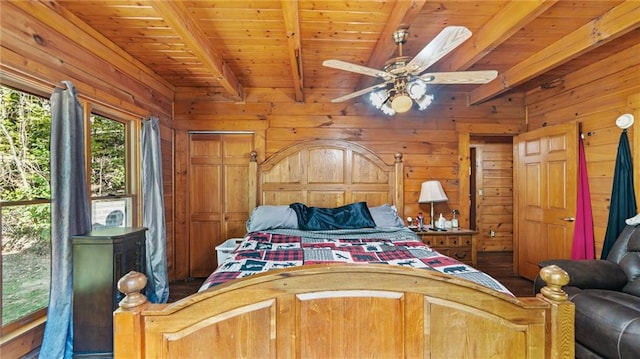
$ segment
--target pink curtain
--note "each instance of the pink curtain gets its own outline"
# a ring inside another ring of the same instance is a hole
[[[575,225],[571,259],[595,259],[595,249],[592,212],[589,187],[583,141],[581,136],[579,139],[579,155],[577,193],[577,204]]]

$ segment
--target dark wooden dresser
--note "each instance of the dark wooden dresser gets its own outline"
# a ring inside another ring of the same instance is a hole
[[[146,228],[125,228],[111,227],[92,231],[72,238],[73,250],[73,299],[74,357],[81,358],[108,358],[112,356],[113,350],[113,312],[124,295],[117,290],[117,281],[128,272],[134,270],[145,274],[145,234]]]

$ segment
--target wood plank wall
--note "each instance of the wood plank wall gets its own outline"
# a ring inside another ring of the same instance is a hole
[[[374,150],[391,164],[394,152],[403,152],[405,164],[405,216],[429,212],[429,206],[416,204],[421,182],[428,179],[441,179],[450,201],[436,204],[436,212],[450,213],[452,208],[463,208],[467,197],[459,192],[461,167],[468,163],[461,148],[469,145],[461,134],[493,134],[491,129],[506,127],[531,129],[568,121],[580,121],[586,138],[597,238],[604,238],[610,184],[619,132],[613,123],[619,114],[634,111],[627,103],[629,96],[640,92],[638,46],[629,49],[563,78],[556,87],[531,91],[524,97],[499,98],[476,107],[466,107],[466,94],[438,91],[436,101],[426,112],[388,117],[379,114],[364,104],[333,104],[328,101],[337,94],[327,91],[305,89],[306,104],[295,103],[293,93],[271,88],[247,88],[247,100],[244,104],[215,103],[217,96],[204,89],[174,88],[62,9],[52,9],[44,2],[18,2],[3,4],[2,19],[10,17],[18,20],[4,23],[29,24],[30,31],[2,25],[2,73],[4,81],[33,84],[51,89],[62,80],[73,80],[82,96],[99,104],[142,117],[155,113],[161,119],[164,163],[169,271],[171,278],[181,278],[185,257],[181,258],[185,223],[173,220],[184,217],[184,193],[186,153],[185,140],[189,130],[255,130],[259,160],[294,142],[318,138],[338,138],[356,141]],[[462,212],[461,224],[468,227],[468,216]],[[637,138],[630,129],[630,139]]]
[[[616,155],[621,131],[615,124],[616,118],[623,113],[636,113],[636,123],[627,131],[633,155],[635,173],[640,172],[640,144],[637,140],[638,134],[639,111],[630,104],[629,97],[640,93],[640,44],[584,68],[554,82],[551,88],[534,90],[527,93],[525,101],[528,111],[528,130],[571,121],[578,122],[584,135],[585,153],[593,211],[596,255],[600,255],[606,231]],[[636,198],[640,198],[640,183],[636,180]]]
[[[440,92],[434,105],[424,112],[387,117],[374,112],[365,104],[332,104],[319,101],[326,97],[321,92],[308,90],[306,104],[295,104],[291,102],[292,94],[283,97],[275,91],[270,103],[254,104],[249,101],[245,104],[212,103],[205,93],[199,94],[195,91],[182,92],[179,88],[176,94],[175,115],[176,127],[194,130],[255,130],[266,139],[262,146],[256,146],[260,161],[286,146],[296,142],[314,139],[341,139],[357,142],[373,150],[387,162],[392,164],[394,152],[403,152],[405,167],[405,215],[415,215],[420,209],[427,214],[429,205],[417,205],[421,182],[430,179],[440,179],[450,200],[441,204],[436,204],[437,210],[449,214],[450,209],[460,207],[458,191],[458,178],[459,164],[457,123],[468,123],[505,124],[519,126],[524,123],[524,111],[522,107],[522,98],[515,97],[495,100],[476,107],[467,107],[465,94]],[[468,217],[461,220],[468,225]],[[247,89],[250,97],[253,89]]]
[[[80,101],[114,118],[138,121],[153,114],[161,118],[161,131],[163,158],[163,172],[167,227],[167,249],[169,272],[171,277],[174,264],[173,209],[173,132],[172,125],[174,88],[142,64],[138,62],[63,9],[52,7],[52,3],[29,1],[10,2],[2,1],[0,15],[0,39],[0,76],[3,84],[42,96],[49,97],[55,86],[62,87],[61,81],[71,81],[77,89]],[[44,319],[36,326],[21,328],[18,334],[2,344],[1,352],[8,357],[20,357],[41,344]]]
[[[90,28],[62,8],[51,8],[47,2],[2,2],[1,59],[0,72],[4,84],[48,97],[55,86],[62,86],[61,81],[66,80],[72,81],[82,101],[115,118],[139,120],[153,114],[159,117],[161,124],[165,205],[167,224],[167,249],[169,261],[169,272],[172,273],[174,240],[173,233],[173,131],[172,127],[174,87]]]
[[[44,2],[3,2],[0,14],[2,20],[1,37],[1,60],[0,71],[3,83],[47,97],[55,86],[61,86],[61,80],[73,81],[81,100],[116,118],[141,119],[153,114],[158,116],[161,122],[161,131],[163,158],[163,170],[167,228],[167,250],[169,258],[169,273],[173,264],[173,167],[173,131],[172,127],[174,87],[159,77],[147,68],[63,9]]]
[[[476,215],[475,222],[475,228],[478,232],[478,251],[512,251],[514,235],[513,210],[514,187],[513,180],[513,151],[512,138],[498,138],[481,137],[472,139],[472,145],[475,149],[475,154],[474,172],[476,181],[475,202]]]
[[[525,115],[522,97],[507,97],[494,100],[478,106],[468,107],[466,93],[438,92],[434,103],[424,112],[417,111],[391,117],[379,113],[369,105],[364,103],[331,104],[329,100],[333,94],[317,90],[305,90],[306,104],[293,103],[293,93],[285,93],[276,89],[247,89],[247,101],[243,104],[212,102],[211,97],[205,90],[177,88],[175,110],[176,140],[176,145],[187,136],[179,133],[188,130],[209,130],[213,131],[254,130],[258,141],[256,145],[260,161],[284,147],[296,142],[314,139],[340,139],[358,142],[374,151],[388,163],[393,163],[395,152],[403,152],[404,168],[404,216],[414,216],[421,210],[428,219],[430,210],[429,204],[417,204],[422,181],[440,179],[449,198],[448,202],[436,203],[435,213],[442,212],[449,219],[453,208],[461,210],[461,226],[469,228],[468,196],[460,196],[459,183],[460,175],[468,173],[468,168],[463,166],[469,166],[468,159],[462,158],[459,149],[460,128],[469,133],[476,132],[494,134],[504,128],[524,128]],[[183,171],[181,163],[186,163],[183,153],[176,153],[176,171]],[[186,210],[186,203],[176,201],[176,211]],[[176,228],[176,238],[181,238],[178,232],[185,233],[187,228]],[[176,194],[181,192],[181,186],[186,184],[176,183]],[[176,252],[184,253],[188,249],[176,247]],[[179,218],[176,225],[183,223]]]
[[[615,118],[622,113],[633,111],[639,117],[640,91],[640,47],[636,46],[560,79],[555,88],[533,90],[525,95],[500,98],[475,107],[467,107],[466,94],[438,91],[435,103],[425,112],[385,117],[364,104],[333,104],[328,101],[337,95],[329,91],[305,89],[306,104],[294,103],[294,93],[270,88],[247,88],[247,98],[244,104],[215,103],[217,96],[204,89],[175,88],[63,9],[46,2],[2,2],[1,57],[0,73],[4,83],[47,96],[62,80],[71,80],[78,89],[82,99],[99,107],[139,118],[153,114],[161,118],[168,263],[170,279],[183,278],[186,266],[184,248],[186,242],[184,226],[185,194],[188,130],[253,130],[260,160],[293,142],[319,138],[339,138],[358,142],[372,149],[391,164],[395,152],[403,152],[405,164],[405,216],[429,212],[429,206],[417,204],[421,182],[428,179],[441,180],[450,201],[436,204],[436,212],[450,213],[453,208],[464,209],[469,195],[460,192],[466,166],[470,165],[466,151],[470,145],[469,135],[480,134],[490,135],[509,127],[511,132],[529,129],[571,121],[581,122],[585,134],[598,246],[602,246],[616,149],[620,132],[614,125]],[[640,150],[640,136],[632,128],[629,133],[637,164]],[[468,226],[468,212],[462,212],[461,225]]]

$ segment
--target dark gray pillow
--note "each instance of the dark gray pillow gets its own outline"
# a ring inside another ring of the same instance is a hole
[[[320,230],[350,229],[367,228],[374,228],[376,224],[373,219],[365,202],[358,202],[335,208],[309,207],[300,203],[294,203],[290,205],[297,215],[299,229],[315,231]]]

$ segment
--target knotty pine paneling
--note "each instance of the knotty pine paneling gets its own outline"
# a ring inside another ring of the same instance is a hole
[[[151,113],[159,115],[160,120],[165,124],[172,118],[173,87],[167,83],[142,64],[134,60],[131,56],[115,46],[108,40],[62,9],[51,11],[47,4],[42,2],[3,2],[1,15],[2,19],[2,70],[12,74],[27,74],[52,87],[59,85],[61,80],[71,80],[77,88],[80,96],[94,102],[143,117]]]
[[[47,97],[55,86],[62,86],[61,81],[72,81],[77,90],[80,100],[98,108],[107,114],[115,113],[141,119],[153,114],[158,116],[161,122],[161,145],[163,160],[163,173],[168,267],[170,279],[176,278],[174,269],[176,261],[174,252],[175,244],[173,213],[173,131],[170,126],[173,114],[173,87],[139,62],[62,8],[50,9],[57,6],[52,2],[26,1],[2,1],[0,13],[0,75],[3,83],[19,89]],[[44,324],[37,324],[3,345],[0,351],[8,357],[20,357],[41,344]]]
[[[482,143],[473,145],[476,151],[475,176],[477,190],[482,190],[482,194],[475,192],[476,224],[479,251],[513,251],[513,151],[512,142],[508,143]],[[494,236],[489,235],[493,232]]]
[[[417,111],[390,117],[380,113],[365,102],[330,104],[326,89],[305,89],[306,103],[294,103],[292,99],[275,88],[273,98],[269,100],[268,89],[245,88],[248,98],[258,98],[267,101],[259,104],[247,102],[243,104],[212,102],[208,92],[197,89],[179,88],[187,94],[176,93],[175,120],[182,129],[188,129],[191,123],[199,128],[208,122],[207,130],[221,130],[246,129],[257,120],[262,125],[255,129],[265,136],[264,144],[255,146],[260,156],[266,157],[289,145],[302,141],[317,139],[340,139],[353,141],[373,150],[387,163],[393,163],[395,152],[403,153],[405,182],[404,195],[405,219],[408,215],[414,217],[419,210],[429,218],[429,204],[417,204],[421,183],[430,179],[440,180],[449,198],[448,202],[436,203],[435,212],[445,214],[449,219],[453,208],[461,210],[462,226],[468,226],[468,205],[460,203],[459,178],[460,173],[457,126],[464,124],[486,126],[502,125],[525,129],[525,116],[522,97],[504,97],[476,106],[468,107],[466,93],[439,92],[433,105],[423,112]]]
[[[76,87],[80,98],[106,111],[130,114],[139,118],[145,118],[152,114],[158,115],[161,123],[161,142],[164,190],[168,271],[171,279],[175,278],[174,267],[175,262],[173,158],[173,131],[171,124],[173,113],[173,87],[167,83],[147,68],[63,9],[52,12],[47,4],[39,2],[3,2],[0,14],[3,25],[1,31],[2,79],[23,90],[36,92],[45,96],[50,93],[54,86],[61,86],[61,81],[70,79]]]
[[[578,122],[584,135],[585,154],[590,188],[592,211],[594,220],[595,248],[596,258],[600,256],[607,225],[616,156],[621,130],[615,126],[616,117],[624,113],[634,113],[634,108],[629,106],[629,97],[640,92],[640,59],[637,55],[640,50],[639,44],[556,80],[557,86],[549,89],[535,89],[526,94],[525,101],[528,111],[528,129],[574,121]],[[637,129],[637,124],[627,130],[635,164],[640,156],[640,144],[634,142],[634,133]],[[640,196],[638,189],[640,184],[636,184],[636,197]]]

